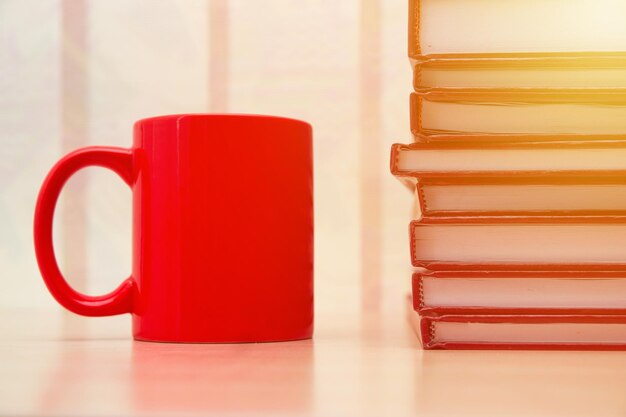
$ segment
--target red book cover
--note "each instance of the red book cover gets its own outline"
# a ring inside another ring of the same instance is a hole
[[[481,217],[427,217],[410,222],[410,253],[413,266],[434,270],[619,270],[626,269],[626,258],[623,253],[626,246],[626,216],[519,216],[499,217],[485,216]]]
[[[420,333],[424,349],[501,349],[526,350],[626,350],[626,316],[560,315],[556,316],[528,315],[446,315],[435,317],[424,316],[412,323],[420,323],[415,330]]]
[[[499,177],[472,177],[443,175],[442,177],[429,177],[404,181],[414,189],[424,217],[456,216],[461,217],[480,216],[553,216],[626,215],[626,176],[554,176],[548,175],[531,177],[510,175]]]
[[[421,316],[456,315],[626,315],[626,271],[556,271],[420,271],[413,274],[412,281],[413,307]]]

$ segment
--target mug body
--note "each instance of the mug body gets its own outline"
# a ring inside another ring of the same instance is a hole
[[[136,284],[133,306],[133,331],[135,339],[170,342],[248,342],[293,340],[311,337],[313,328],[313,214],[312,143],[311,126],[304,122],[279,117],[244,115],[174,115],[140,120],[134,126],[133,163],[133,278]]]

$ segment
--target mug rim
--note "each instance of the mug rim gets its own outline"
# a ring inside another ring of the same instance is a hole
[[[230,113],[182,113],[178,114],[173,114],[153,116],[139,119],[134,124],[135,127],[147,124],[162,122],[167,122],[171,120],[181,121],[182,120],[191,118],[212,119],[222,118],[237,119],[252,119],[265,120],[277,122],[297,123],[312,129],[312,125],[304,120],[281,116],[260,114]]]

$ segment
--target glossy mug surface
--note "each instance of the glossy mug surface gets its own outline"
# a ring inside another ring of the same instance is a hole
[[[313,330],[313,222],[312,133],[310,125],[301,121],[279,117],[244,115],[190,115],[165,116],[140,120],[135,124],[133,148],[87,147],[68,154],[53,167],[42,186],[37,203],[34,226],[35,247],[40,270],[48,289],[61,305],[78,314],[96,316],[132,313],[134,338],[142,340],[173,342],[248,342],[292,340],[310,338]],[[131,187],[133,198],[133,273],[115,291],[103,296],[89,296],[76,292],[67,284],[56,262],[52,240],[52,228],[55,205],[64,183],[79,169],[95,165],[113,170]]]

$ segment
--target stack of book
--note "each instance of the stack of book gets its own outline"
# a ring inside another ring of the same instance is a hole
[[[410,253],[413,267],[413,316],[425,348],[626,349],[626,51],[626,25],[621,24],[626,12],[626,2],[607,0],[509,2],[410,0],[409,51],[414,74],[410,103],[413,143],[392,145],[390,170],[415,193],[417,201],[414,220],[410,224]]]

